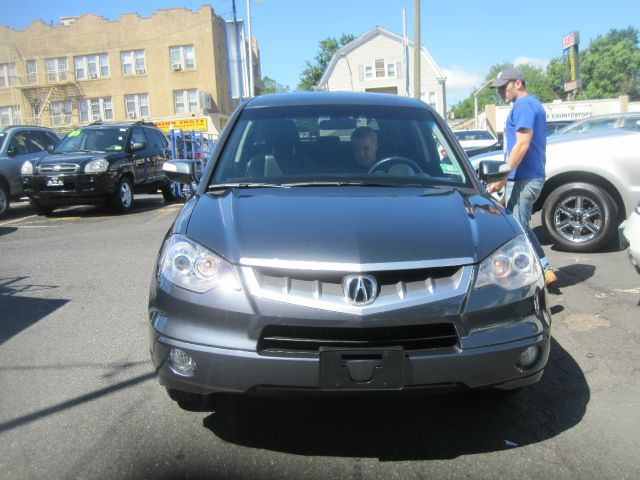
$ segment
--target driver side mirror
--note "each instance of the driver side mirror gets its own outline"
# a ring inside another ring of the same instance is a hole
[[[143,142],[136,142],[131,145],[130,149],[132,152],[137,151],[143,150],[147,148],[147,144]]]
[[[55,147],[55,145],[51,144],[47,146],[47,151],[50,152],[50,153],[54,151]]]
[[[162,169],[165,174],[170,180],[179,182],[185,184],[190,184],[196,181],[194,162],[189,160],[172,160],[164,162]]]
[[[507,163],[497,160],[484,160],[480,162],[478,173],[480,179],[487,183],[499,182],[507,178],[511,171]]]
[[[15,156],[17,153],[17,149],[13,146],[9,146],[7,150],[7,155],[11,157]]]

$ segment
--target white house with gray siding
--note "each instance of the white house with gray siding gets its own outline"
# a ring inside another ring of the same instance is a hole
[[[350,42],[335,53],[317,86],[317,90],[389,93],[405,96],[413,96],[413,42],[408,42],[408,76],[404,70],[403,63],[403,37],[380,27],[376,27]],[[445,118],[446,108],[446,77],[423,45],[421,51],[421,89],[420,96],[423,101],[431,105]]]

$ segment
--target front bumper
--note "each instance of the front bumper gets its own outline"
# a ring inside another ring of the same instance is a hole
[[[161,384],[169,388],[201,394],[208,394],[221,391],[246,393],[256,390],[301,390],[309,392],[321,392],[325,390],[321,381],[321,365],[320,354],[280,353],[269,353],[221,348],[180,341],[161,335],[150,324],[151,354]],[[500,344],[466,347],[459,346],[422,351],[404,351],[401,385],[395,390],[428,389],[472,389],[494,387],[505,389],[517,388],[537,382],[541,377],[549,356],[550,344],[550,335],[548,327],[538,334],[522,338],[523,327],[541,323],[536,316],[514,324],[482,331],[471,336],[465,343],[469,345],[486,343],[490,338],[503,340]],[[176,374],[168,364],[168,356],[171,348],[178,348],[189,354],[195,361],[197,366],[190,378]],[[517,362],[522,352],[530,346],[537,346],[539,353],[537,361],[525,369],[518,367]],[[347,387],[343,390],[368,390],[367,386],[355,389]]]
[[[92,203],[102,201],[116,191],[118,177],[114,171],[100,174],[71,174],[49,175],[23,175],[23,188],[26,195],[37,200],[44,205],[56,205],[77,204],[80,200],[84,203]],[[53,178],[56,185],[51,185]]]

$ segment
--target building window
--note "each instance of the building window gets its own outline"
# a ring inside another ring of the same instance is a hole
[[[373,68],[371,65],[367,65],[366,67],[365,65],[365,77],[366,79],[370,79],[373,78]]]
[[[392,78],[396,76],[395,71],[395,64],[393,63],[388,63],[387,66],[387,77],[391,77]]]
[[[8,87],[16,84],[16,78],[15,63],[6,63],[4,64],[0,64],[0,87]]]
[[[6,106],[4,107],[0,107],[0,126],[4,126],[16,124],[21,124],[21,119],[20,110],[18,106]]]
[[[121,52],[121,56],[122,72],[123,75],[142,75],[146,74],[146,70],[145,57],[144,50],[137,50],[131,51]]]
[[[183,70],[188,69],[195,69],[195,63],[194,48],[192,44],[187,46],[182,46],[170,47],[170,56],[171,68],[175,71]]]
[[[176,114],[191,113],[198,113],[197,93],[197,89],[191,89],[189,90],[180,90],[174,91],[174,109]]]
[[[51,102],[51,107],[52,121],[54,126],[61,126],[68,125],[72,123],[72,103],[69,99],[65,101],[59,101]]]
[[[436,106],[436,93],[434,92],[429,92],[428,95],[428,104],[435,108]]]
[[[125,95],[125,107],[127,118],[132,119],[138,118],[149,117],[150,115],[148,100],[148,94],[137,94],[133,95]]]
[[[53,83],[58,82],[67,81],[69,77],[68,74],[68,65],[66,57],[61,57],[59,58],[54,58],[46,59],[45,63],[47,75],[47,83]]]
[[[36,60],[26,60],[27,83],[29,85],[33,85],[38,83],[37,74],[37,64]]]
[[[74,57],[74,63],[76,79],[79,80],[103,78],[109,76],[109,71],[108,54],[105,53],[101,54],[96,54]]]
[[[80,117],[80,122],[85,123],[92,121],[113,120],[113,110],[111,97],[106,97],[102,98],[98,98],[84,99],[79,101],[78,106]]]
[[[384,60],[377,59],[379,60],[375,60],[375,74],[376,78],[380,78],[385,77],[385,64]]]

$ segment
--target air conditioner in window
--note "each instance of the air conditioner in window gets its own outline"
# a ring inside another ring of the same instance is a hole
[[[182,65],[179,63],[176,63],[172,64],[172,69],[175,71],[181,71],[182,69]]]
[[[92,121],[97,122],[102,121],[102,119],[101,115],[92,115]]]
[[[135,113],[129,113],[128,116],[129,119],[135,119],[137,118],[137,114]]]
[[[138,75],[142,75],[146,74],[146,69],[142,68],[138,68],[137,70],[136,68],[136,72]]]
[[[88,76],[89,79],[96,79],[98,78],[97,73],[89,73]]]

